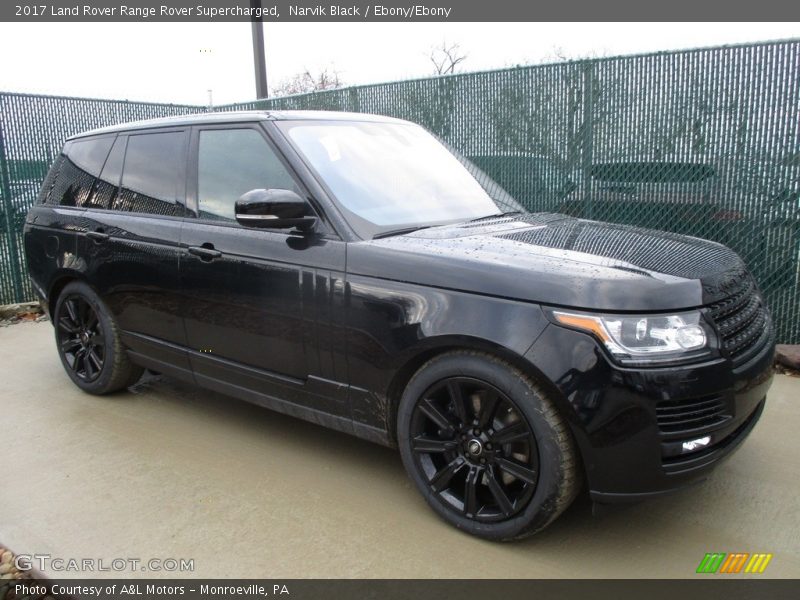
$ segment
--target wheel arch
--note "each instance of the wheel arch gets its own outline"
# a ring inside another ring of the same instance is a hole
[[[441,336],[425,340],[425,344],[417,347],[405,357],[401,365],[395,372],[387,388],[387,423],[389,438],[393,444],[397,444],[397,415],[401,398],[404,391],[414,374],[428,362],[438,356],[452,352],[463,351],[472,351],[482,353],[502,360],[510,364],[533,379],[551,395],[558,397],[562,394],[558,389],[537,367],[509,348],[485,339],[469,336]],[[557,400],[556,405],[563,419],[567,417],[561,409],[561,402]]]
[[[51,281],[48,289],[48,293],[46,301],[49,314],[51,319],[53,319],[57,300],[64,288],[70,283],[74,281],[82,281],[87,284],[86,276],[81,272],[73,270],[64,270],[55,274]]]

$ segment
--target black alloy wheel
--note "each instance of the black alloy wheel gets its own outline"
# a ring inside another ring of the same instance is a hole
[[[103,370],[106,353],[105,348],[106,344],[101,322],[96,312],[86,299],[78,295],[70,295],[63,300],[63,309],[56,324],[57,336],[57,342],[67,364],[77,378],[88,383],[92,382],[98,378]]]
[[[496,522],[510,518],[526,506],[537,487],[539,466],[538,449],[530,426],[511,399],[491,384],[468,377],[452,377],[435,384],[419,399],[411,419],[411,447],[417,467],[424,473],[431,490],[442,504],[470,519],[483,522]]]
[[[70,379],[84,391],[94,394],[106,394],[126,388],[136,382],[143,372],[142,367],[133,363],[123,343],[114,318],[103,301],[89,285],[81,281],[72,281],[65,286],[56,301],[52,316],[58,353],[62,363]]]
[[[482,538],[504,541],[523,538],[542,530],[568,507],[581,488],[582,478],[576,446],[568,426],[557,408],[554,397],[532,377],[515,366],[493,355],[465,349],[446,352],[433,358],[420,367],[405,387],[397,409],[397,439],[403,463],[410,478],[426,501],[440,517],[457,528]]]

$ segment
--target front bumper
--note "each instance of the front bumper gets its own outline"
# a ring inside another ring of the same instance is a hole
[[[558,397],[580,450],[592,499],[602,503],[633,501],[664,494],[691,485],[706,477],[713,468],[737,449],[753,428],[764,408],[767,391],[771,383],[774,343],[770,341],[745,363],[737,366],[724,357],[698,364],[652,368],[627,368],[614,364],[591,336],[550,324],[525,356],[559,391]]]

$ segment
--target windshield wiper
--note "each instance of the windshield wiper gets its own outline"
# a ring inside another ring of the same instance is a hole
[[[422,226],[417,226],[386,231],[375,234],[372,239],[377,239],[405,234],[428,228],[432,227],[432,225],[426,225]]]
[[[524,214],[520,211],[510,211],[508,212],[500,213],[498,214],[488,215],[465,221],[467,223],[471,223],[481,221],[483,220],[494,219],[513,215]]]

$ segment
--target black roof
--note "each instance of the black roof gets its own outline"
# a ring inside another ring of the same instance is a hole
[[[276,120],[326,120],[384,122],[406,123],[406,121],[380,115],[334,111],[237,111],[235,112],[208,112],[168,117],[120,124],[76,134],[67,139],[72,139],[95,135],[106,134],[161,127],[224,123],[246,122]]]

